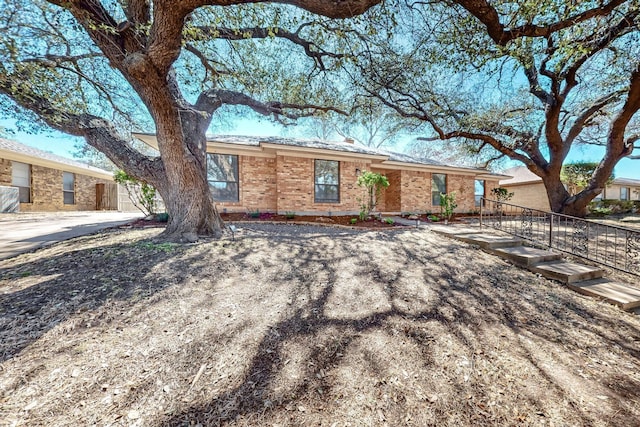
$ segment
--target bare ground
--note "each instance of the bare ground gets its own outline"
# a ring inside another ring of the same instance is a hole
[[[0,263],[0,425],[133,425],[316,426],[605,425],[636,426],[640,417],[640,318],[580,295],[472,247],[423,230],[361,231],[307,226],[246,224],[236,238],[181,246],[152,242],[159,229],[117,230],[75,239]]]

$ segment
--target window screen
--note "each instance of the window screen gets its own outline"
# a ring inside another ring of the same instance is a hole
[[[235,202],[239,201],[239,184],[238,161],[238,155],[207,154],[207,180],[214,200],[219,202],[228,201]]]
[[[75,204],[75,174],[68,172],[63,172],[63,204]]]
[[[339,202],[339,161],[321,160],[315,160],[314,186],[315,202]]]
[[[12,186],[19,188],[19,203],[31,203],[31,165],[23,163],[17,162],[12,162]]]
[[[432,206],[440,206],[441,202],[440,193],[446,193],[446,174],[432,174]]]

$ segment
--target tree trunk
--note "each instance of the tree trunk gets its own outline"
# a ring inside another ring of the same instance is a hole
[[[546,190],[551,209],[554,212],[582,218],[586,216],[589,203],[602,189],[590,190],[584,190],[573,196],[572,197],[558,178],[548,176],[542,177]]]
[[[164,168],[162,176],[158,176],[157,187],[164,201],[169,217],[169,222],[161,237],[170,241],[189,242],[196,242],[199,236],[207,236],[220,237],[224,231],[224,223],[217,210],[207,182],[206,165],[206,123],[194,123],[183,116],[183,126],[177,130],[169,125],[169,131],[158,135],[158,144]],[[164,127],[158,126],[159,130]]]
[[[193,174],[185,173],[183,179],[178,182],[173,182],[159,189],[169,215],[169,221],[165,230],[162,234],[162,238],[172,241],[189,242],[196,242],[199,236],[209,236],[220,237],[224,230],[224,224],[215,206],[206,179],[193,179]]]
[[[558,213],[564,213],[567,207],[566,203],[570,196],[559,178],[559,174],[550,174],[546,176],[542,176],[543,183],[546,189],[548,199],[551,211]]]

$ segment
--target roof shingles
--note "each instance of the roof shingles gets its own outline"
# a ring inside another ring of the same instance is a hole
[[[66,165],[91,171],[101,173],[109,174],[111,172],[101,169],[67,158],[20,143],[13,141],[0,138],[0,149],[35,158],[47,160],[62,165]]]

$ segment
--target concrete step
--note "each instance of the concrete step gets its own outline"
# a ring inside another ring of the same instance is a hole
[[[605,272],[601,269],[596,267],[565,261],[555,261],[553,262],[543,263],[530,266],[531,271],[541,274],[546,277],[557,280],[563,283],[568,284],[591,279],[601,278]]]
[[[430,230],[447,236],[454,237],[463,234],[482,233],[481,229],[477,226],[469,225],[465,226],[457,225],[445,225],[438,223],[428,223]]]
[[[624,310],[633,310],[640,307],[640,290],[623,283],[616,282],[605,279],[596,279],[569,284],[569,287],[579,293],[593,297],[600,298],[605,301],[618,306]]]
[[[510,247],[520,246],[524,245],[524,240],[507,236],[500,236],[481,233],[471,233],[469,234],[463,234],[453,235],[452,237],[468,243],[480,245],[479,246],[484,249],[492,249]]]
[[[560,253],[526,246],[516,246],[514,247],[498,248],[492,251],[504,258],[509,259],[520,265],[527,267],[536,264],[553,261],[560,260],[562,256]]]

